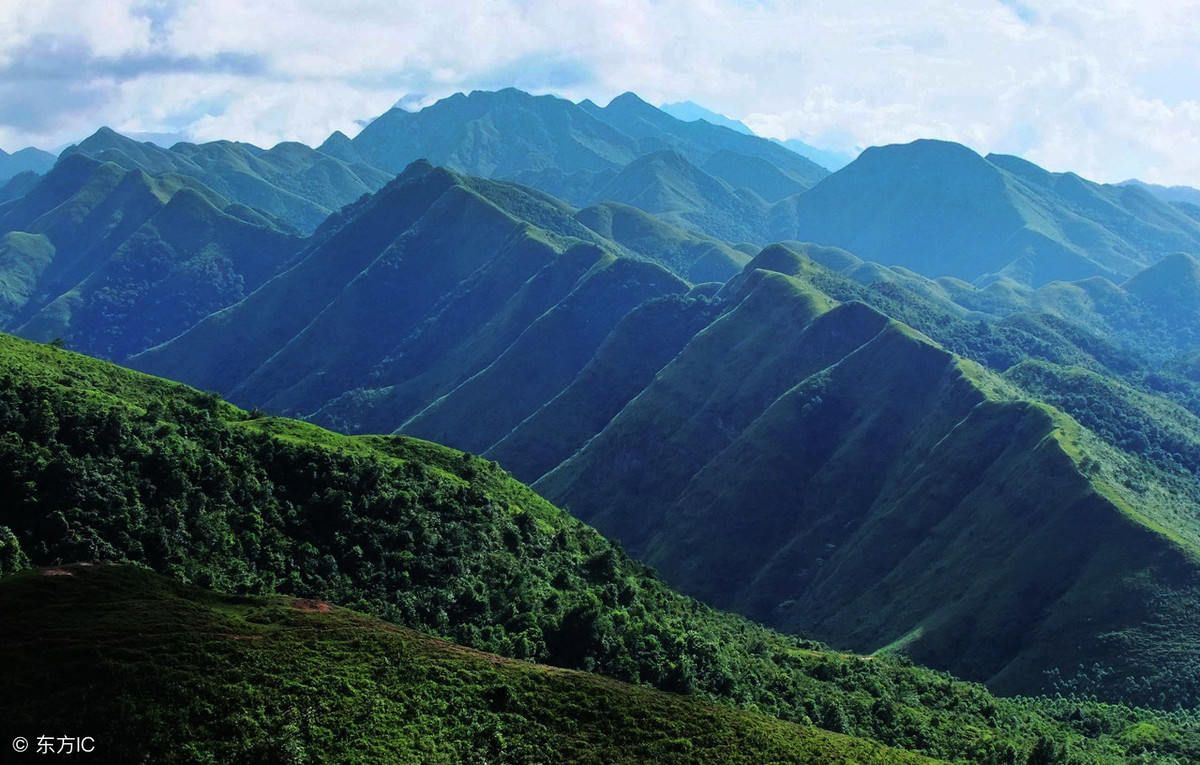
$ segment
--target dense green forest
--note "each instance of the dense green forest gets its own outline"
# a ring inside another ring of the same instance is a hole
[[[1190,713],[1141,712],[1085,699],[998,699],[983,689],[889,656],[861,657],[781,635],[672,593],[645,567],[511,478],[493,464],[425,442],[399,437],[345,437],[302,423],[235,409],[219,398],[74,354],[5,336],[0,354],[0,481],[8,501],[0,518],[3,571],[79,561],[126,561],[220,591],[257,595],[275,592],[340,604],[482,650],[573,668],[706,698],[945,759],[979,763],[1185,761],[1200,755],[1200,730]]]

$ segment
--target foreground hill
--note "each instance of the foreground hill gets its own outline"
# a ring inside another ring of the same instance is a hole
[[[24,195],[0,205],[0,325],[40,340],[61,338],[79,350],[119,359],[173,337],[210,313],[240,299],[277,273],[298,248],[299,240],[245,206],[233,203],[189,176],[167,173],[153,175],[75,153],[65,157]]]
[[[49,729],[85,731],[96,738],[92,759],[108,762],[230,762],[519,763],[542,762],[669,763],[929,763],[933,760],[830,732],[576,672],[536,665],[482,653],[313,600],[278,597],[230,597],[173,582],[140,568],[84,564],[42,569],[0,579],[0,607],[6,619],[0,640],[0,710],[5,734]]]
[[[1008,700],[887,656],[859,657],[781,635],[674,594],[611,544],[484,461],[425,442],[402,438],[345,437],[305,424],[240,411],[207,394],[64,351],[3,336],[0,340],[0,489],[9,500],[0,509],[0,565],[4,572],[81,561],[134,561],[176,578],[243,593],[279,593],[347,605],[469,646],[726,702],[943,759],[974,763],[1059,762],[1068,756],[1092,763],[1187,760],[1200,753],[1196,724],[1187,714],[1158,715],[1084,701]],[[138,743],[171,746],[180,740],[267,754],[299,746],[338,756],[347,740],[327,737],[323,721],[347,715],[366,728],[362,738],[397,736],[404,747],[483,747],[494,759],[510,741],[510,755],[554,741],[586,751],[609,740],[627,757],[703,756],[703,749],[673,749],[694,723],[709,732],[691,745],[720,744],[716,758],[781,747],[799,757],[896,758],[864,744],[572,675],[472,654],[317,604],[203,595],[128,569],[67,568],[61,578],[33,572],[0,583],[5,622],[5,708],[38,722],[92,714],[98,725],[114,714],[124,732],[142,709],[155,735]],[[81,710],[55,670],[63,662],[78,662],[77,682],[102,682],[106,693]],[[619,720],[630,710],[642,717],[633,731]],[[386,723],[398,714],[410,723],[398,731]],[[306,700],[321,693],[320,715]],[[375,666],[393,680],[379,687]],[[214,714],[233,728],[208,726]],[[664,744],[659,721],[674,731]],[[83,642],[70,635],[87,623]]]

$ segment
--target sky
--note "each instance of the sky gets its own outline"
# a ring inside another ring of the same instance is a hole
[[[269,146],[286,139],[317,145],[336,129],[352,135],[368,120],[400,101],[412,108],[456,92],[511,86],[601,103],[630,90],[652,103],[688,100],[736,118],[767,137],[796,138],[834,151],[931,137],[959,141],[981,152],[1016,153],[1054,171],[1072,170],[1095,180],[1114,182],[1135,176],[1149,182],[1200,186],[1200,4],[1190,0],[883,0],[787,2],[744,0],[448,0],[252,0],[0,0],[0,148],[11,151],[31,144],[52,150],[85,137],[103,124],[128,134],[163,134],[195,140],[234,139]]]

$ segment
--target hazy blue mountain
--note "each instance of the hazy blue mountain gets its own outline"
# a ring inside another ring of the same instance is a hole
[[[664,112],[684,122],[693,122],[699,120],[704,120],[714,125],[728,128],[747,135],[755,135],[751,129],[741,122],[705,108],[691,101],[678,102],[662,104],[659,108]]]
[[[1004,276],[1030,286],[1097,275],[1120,281],[1173,251],[1200,251],[1200,222],[1138,188],[1095,184],[1070,173],[1055,175],[1019,158],[995,155],[984,158],[962,145],[924,140],[909,144],[872,148],[812,190],[779,203],[775,212],[776,238],[813,241],[844,248],[865,259],[907,267],[931,277],[948,276],[974,281]]]
[[[601,189],[638,157],[665,149],[673,149],[693,165],[702,166],[719,153],[749,157],[753,168],[763,167],[767,178],[756,182],[750,168],[739,168],[736,185],[749,187],[772,201],[780,192],[780,175],[794,190],[805,189],[828,174],[824,169],[763,139],[705,122],[685,122],[626,93],[602,108],[588,101],[577,104],[552,96],[534,96],[512,88],[494,92],[476,91],[468,95],[457,94],[416,112],[395,108],[372,121],[353,140],[334,134],[321,149],[349,161],[359,159],[394,172],[421,158],[474,176],[503,179],[530,185],[579,205],[612,200],[598,196]],[[718,160],[717,167],[729,165]]]
[[[849,152],[821,149],[811,145],[799,139],[791,138],[781,141],[774,139],[781,145],[795,152],[832,171],[836,171],[844,167],[857,158],[859,152]]]
[[[1155,184],[1148,184],[1136,179],[1129,179],[1117,185],[1123,186],[1128,185],[1142,188],[1160,199],[1170,202],[1182,202],[1200,206],[1200,189],[1187,186],[1166,186]]]
[[[140,169],[152,175],[170,173],[194,178],[226,199],[251,207],[284,226],[292,227],[301,233],[309,233],[331,214],[364,194],[377,190],[392,176],[388,173],[360,162],[349,162],[298,143],[286,142],[267,150],[240,142],[218,141],[203,144],[179,143],[168,149],[149,142],[137,142],[108,128],[102,128],[91,137],[64,151],[64,156],[80,153],[130,169]]]
[[[639,141],[641,153],[668,148],[673,149],[694,164],[702,165],[715,153],[723,150],[767,161],[805,187],[810,187],[829,174],[826,169],[768,140],[704,122],[684,122],[650,105],[632,93],[625,93],[615,98],[604,108],[592,108],[591,112]]]
[[[43,174],[51,168],[57,159],[54,154],[31,147],[27,147],[11,154],[0,150],[0,186],[2,186],[13,177],[21,173],[28,172]]]

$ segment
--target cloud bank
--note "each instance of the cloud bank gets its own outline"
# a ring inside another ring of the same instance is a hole
[[[436,3],[383,0],[258,0],[107,0],[101,3],[45,0],[0,5],[0,147],[11,150],[31,143],[50,148],[85,136],[104,123],[124,132],[182,134],[194,140],[229,138],[270,145],[285,139],[317,144],[336,128],[349,134],[407,94],[411,104],[463,90],[509,86],[600,102],[629,89],[652,102],[691,100],[744,121],[759,133],[839,150],[933,136],[962,142],[978,150],[1019,154],[1048,167],[1111,182],[1134,176],[1153,182],[1200,185],[1200,7],[1189,0],[994,0],[806,2],[735,0],[595,0],[586,4],[544,0],[440,0]]]

